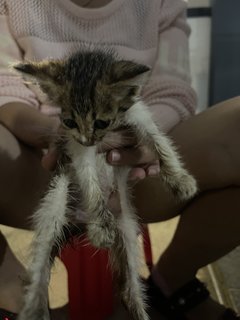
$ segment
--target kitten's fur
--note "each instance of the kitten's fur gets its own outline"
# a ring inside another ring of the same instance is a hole
[[[81,194],[76,198],[81,199],[81,208],[88,214],[87,229],[88,238],[93,245],[102,248],[106,247],[110,249],[111,262],[118,277],[119,290],[124,302],[135,320],[147,320],[148,316],[145,309],[145,302],[144,293],[138,275],[138,249],[137,236],[139,230],[133,207],[130,201],[127,179],[130,167],[110,167],[105,160],[105,155],[96,152],[96,143],[100,142],[107,132],[123,126],[131,128],[141,142],[148,144],[158,155],[161,163],[161,177],[166,186],[180,199],[189,199],[196,193],[196,182],[183,167],[178,155],[167,137],[160,132],[152,119],[149,110],[139,98],[139,77],[150,69],[145,66],[129,61],[117,60],[111,52],[92,51],[94,52],[79,52],[65,60],[44,61],[39,63],[21,63],[13,66],[28,79],[36,80],[42,90],[54,104],[62,107],[61,119],[66,131],[66,138],[60,141],[62,153],[69,160],[61,162],[47,192],[34,216],[36,236],[33,247],[34,251],[33,261],[30,270],[30,281],[26,293],[25,304],[19,316],[18,320],[49,320],[47,293],[51,264],[51,252],[62,238],[64,228],[71,222],[76,206],[72,200],[72,188]],[[108,188],[119,191],[121,208],[122,213],[118,216],[114,216],[107,207],[107,199],[102,187],[100,175],[105,175]]]

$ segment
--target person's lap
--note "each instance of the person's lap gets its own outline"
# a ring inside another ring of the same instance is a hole
[[[197,180],[199,188],[199,193],[211,190],[216,190],[226,188],[232,186],[239,186],[240,182],[240,174],[239,170],[240,156],[240,152],[238,136],[240,133],[240,98],[238,97],[224,102],[201,113],[189,119],[175,127],[170,134],[178,149],[186,166]],[[169,192],[166,192],[160,180],[156,178],[148,178],[136,185],[135,196],[135,203],[139,213],[144,222],[154,222],[166,220],[179,214],[186,204],[175,200]]]
[[[200,192],[208,190],[224,188],[233,185],[238,186],[240,181],[238,170],[238,165],[240,158],[240,151],[237,137],[240,130],[240,98],[234,98],[218,105],[200,114],[189,119],[175,127],[170,133],[171,136],[182,156],[184,162],[189,170],[196,178],[198,182]],[[0,175],[1,179],[0,188],[0,223],[20,227],[27,227],[29,222],[27,217],[30,216],[49,180],[49,174],[42,168],[39,155],[33,150],[20,143],[7,129],[0,125]],[[148,178],[135,186],[135,201],[139,214],[146,222],[166,220],[178,214],[181,209],[185,204],[174,200],[172,196],[164,189],[159,178]]]
[[[14,135],[1,125],[0,126],[0,224],[4,224],[15,227],[25,228],[29,228],[29,221],[28,217],[30,217],[42,194],[49,180],[49,173],[42,168],[40,161],[40,157],[34,149],[28,147],[19,142]]]
[[[196,178],[199,185],[199,192],[210,190],[216,190],[239,185],[239,178],[238,165],[240,158],[238,143],[240,108],[240,98],[235,98],[208,110],[176,126],[170,134],[178,148],[187,167]],[[31,149],[20,143],[7,129],[0,125],[0,223],[23,228],[29,228],[29,217],[37,204],[49,180],[49,174],[42,168],[39,155]],[[135,186],[135,203],[142,221],[146,222],[166,220],[179,214],[186,203],[181,203],[175,200],[163,187],[159,178],[148,178]]]

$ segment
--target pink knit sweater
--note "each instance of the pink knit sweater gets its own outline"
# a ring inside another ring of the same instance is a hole
[[[194,113],[196,102],[195,92],[190,87],[188,45],[189,29],[185,20],[185,3],[181,0],[113,0],[99,8],[83,8],[68,0],[0,0],[0,106],[10,102],[23,102],[47,114],[56,114],[57,110],[41,102],[38,93],[33,89],[24,84],[22,80],[9,69],[9,64],[14,61],[23,59],[38,60],[49,58],[60,58],[77,49],[95,46],[109,46],[114,48],[120,57],[148,65],[153,69],[148,82],[142,91],[142,95],[160,126],[163,130],[167,131]]]

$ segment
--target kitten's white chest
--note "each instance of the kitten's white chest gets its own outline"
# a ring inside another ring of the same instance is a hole
[[[114,171],[113,167],[106,163],[106,153],[97,153],[97,147],[93,146],[87,147],[82,145],[75,141],[70,141],[67,145],[67,152],[71,157],[74,169],[76,173],[81,181],[92,179],[92,183],[96,183],[95,179],[99,179],[101,188],[104,191],[108,193],[112,191],[115,187],[114,175]],[[97,176],[94,174],[96,172]]]

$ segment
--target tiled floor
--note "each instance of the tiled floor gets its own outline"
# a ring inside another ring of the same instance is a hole
[[[222,291],[223,295],[228,301],[228,303],[240,313],[240,246],[232,252],[214,264],[213,267],[217,276],[218,281],[222,286],[223,290]]]

